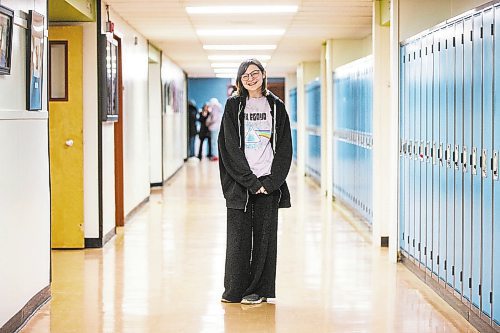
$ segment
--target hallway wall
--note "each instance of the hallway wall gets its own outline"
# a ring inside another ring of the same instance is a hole
[[[21,25],[14,25],[11,75],[0,75],[0,90],[3,96],[10,97],[0,99],[0,270],[0,328],[6,324],[8,320],[18,314],[17,319],[30,313],[17,314],[37,294],[43,297],[33,302],[32,306],[41,303],[49,296],[47,288],[50,282],[50,199],[48,145],[48,119],[46,95],[47,51],[44,52],[43,83],[43,102],[41,111],[26,111],[25,81],[26,61],[26,27],[20,19]],[[14,10],[23,15],[33,9],[46,16],[46,1],[39,1],[2,0],[2,5]],[[47,41],[45,37],[45,51]]]
[[[162,60],[162,72],[161,74],[163,86],[164,105],[163,136],[163,176],[165,181],[170,177],[184,164],[184,159],[187,155],[187,105],[186,98],[187,82],[185,74],[180,67],[170,60],[167,56],[163,55]],[[170,98],[167,97],[170,92]]]
[[[148,91],[148,41],[110,8],[110,19],[115,23],[115,34],[122,39],[123,100],[124,166],[124,208],[125,216],[148,197],[150,193],[149,176],[149,136]],[[103,138],[112,136],[114,126],[103,125]],[[103,187],[114,188],[114,178],[103,177],[104,182]],[[106,19],[105,3],[102,3],[102,23],[101,32],[105,31],[104,27]],[[114,224],[114,220],[105,222],[104,235]],[[102,168],[114,168],[114,164],[109,163]],[[106,149],[111,155],[111,149],[103,147],[103,153]]]

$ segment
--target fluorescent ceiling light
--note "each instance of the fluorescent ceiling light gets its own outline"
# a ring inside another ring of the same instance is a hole
[[[233,74],[229,74],[225,73],[225,74],[220,73],[215,75],[217,78],[236,78],[237,75],[235,74],[237,73]]]
[[[237,68],[239,67],[241,63],[239,62],[220,62],[216,63],[212,63],[211,66],[213,68],[231,68],[229,67]],[[262,67],[266,67],[267,63],[263,62],[261,63],[264,66]]]
[[[276,45],[203,45],[204,50],[274,50],[276,49]]]
[[[213,69],[214,73],[219,73],[236,74],[237,72],[237,68],[215,68]]]
[[[272,57],[269,55],[209,55],[208,58],[209,60],[218,61],[236,61],[240,60],[241,61],[252,58],[258,59],[260,61],[264,60],[268,60]]]
[[[298,5],[257,5],[253,6],[190,6],[186,7],[187,14],[249,14],[260,13],[264,14],[283,13],[295,13],[298,9]]]
[[[285,33],[285,29],[198,29],[196,33],[200,36],[259,36],[279,36]]]

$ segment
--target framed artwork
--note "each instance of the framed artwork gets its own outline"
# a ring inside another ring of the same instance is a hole
[[[119,63],[119,52],[118,41],[111,36],[104,34],[100,36],[100,53],[99,57],[100,65],[100,83],[102,88],[100,90],[100,99],[102,116],[101,117],[102,121],[118,121],[119,115],[119,81],[118,72],[120,64]]]
[[[42,110],[42,93],[43,65],[44,43],[44,16],[30,9],[28,20],[27,51],[27,65],[26,69],[27,79],[26,81],[27,85],[26,89],[27,95],[27,110]]]
[[[10,9],[6,7],[0,5],[0,75],[6,75],[10,74],[11,66],[12,40],[14,12]]]

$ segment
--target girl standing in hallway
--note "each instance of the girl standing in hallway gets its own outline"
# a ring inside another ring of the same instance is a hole
[[[244,304],[257,304],[275,296],[278,208],[290,208],[290,194],[285,180],[290,168],[292,157],[292,150],[290,122],[283,102],[268,90],[265,69],[257,59],[248,59],[239,66],[236,83],[238,89],[236,94],[227,100],[218,139],[220,176],[227,209],[227,239],[223,302],[240,302]]]

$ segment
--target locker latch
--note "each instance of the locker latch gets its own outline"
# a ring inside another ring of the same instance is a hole
[[[433,143],[432,149],[431,150],[431,154],[432,160],[434,165],[436,165],[437,161],[436,154],[436,143]]]
[[[458,170],[459,168],[459,146],[457,145],[455,145],[454,154],[453,152],[454,157],[453,155],[454,160],[455,170]]]
[[[428,162],[431,158],[430,151],[430,142],[427,142],[425,149],[425,155],[427,159]]]
[[[451,166],[451,146],[452,145],[448,144],[446,150],[445,156],[447,167],[450,168]]]
[[[474,147],[472,149],[471,159],[470,163],[472,171],[472,174],[475,175],[477,174],[477,149],[478,148]]]
[[[438,158],[441,165],[443,165],[443,145],[441,142],[438,149]]]
[[[413,142],[410,140],[408,144],[408,154],[411,159],[413,152]]]
[[[467,148],[465,145],[463,148],[462,155],[462,159],[463,173],[466,173],[467,171]]]
[[[424,159],[424,143],[422,140],[420,143],[419,151],[419,155],[420,161],[423,161]]]
[[[498,170],[498,152],[496,151],[493,152],[492,163],[492,171],[494,181],[499,179]]]
[[[487,150],[485,149],[482,150],[481,163],[482,177],[485,178],[487,178]]]

